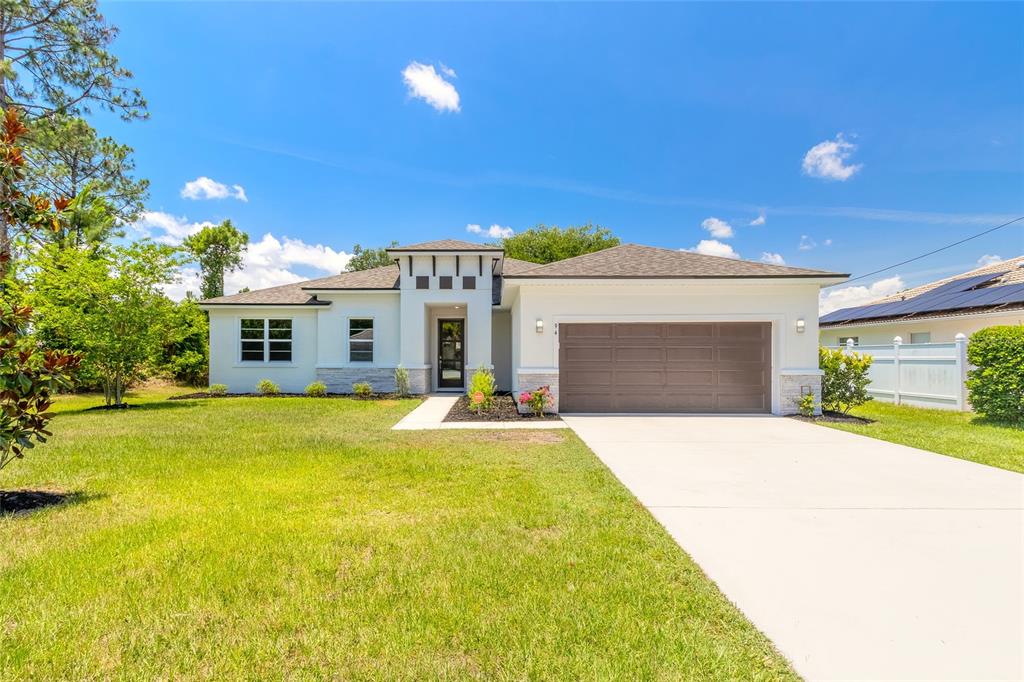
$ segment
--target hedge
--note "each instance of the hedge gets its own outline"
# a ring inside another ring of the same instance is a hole
[[[967,385],[970,403],[975,411],[991,419],[1017,424],[1024,424],[1024,325],[988,327],[973,334],[970,339],[967,351],[968,362],[975,366],[968,373]]]

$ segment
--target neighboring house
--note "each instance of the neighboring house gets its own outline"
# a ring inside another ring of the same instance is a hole
[[[855,345],[891,344],[897,335],[905,344],[953,342],[959,332],[969,337],[973,332],[994,325],[1024,324],[1024,255],[901,292],[865,305],[834,311],[822,316],[819,321],[821,343],[825,345],[840,345],[852,338]]]
[[[376,391],[394,391],[394,368],[400,364],[408,370],[414,393],[463,389],[475,367],[493,368],[499,389],[521,391],[549,385],[562,412],[793,412],[801,391],[819,392],[817,312],[819,288],[842,282],[848,275],[709,256],[629,244],[541,266],[506,257],[500,248],[451,239],[388,249],[396,264],[207,300],[201,305],[210,315],[210,382],[226,384],[231,392],[251,392],[259,379],[270,378],[288,392],[298,392],[315,379],[323,381],[332,392],[351,392],[353,382],[368,381]]]

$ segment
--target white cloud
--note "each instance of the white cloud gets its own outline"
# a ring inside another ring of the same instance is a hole
[[[769,252],[762,252],[760,259],[761,262],[774,265],[785,265],[784,257],[781,254]]]
[[[758,216],[758,217],[752,220],[747,224],[750,226],[763,226],[766,222],[766,214],[762,211]]]
[[[862,168],[864,164],[847,164],[846,162],[856,149],[856,145],[847,141],[840,132],[834,140],[827,140],[812,147],[805,155],[802,165],[803,172],[809,176],[832,180],[846,181]]]
[[[142,237],[150,238],[159,243],[177,246],[187,237],[198,232],[205,226],[213,225],[210,221],[198,222],[191,222],[186,218],[159,211],[145,211],[131,227]]]
[[[460,111],[460,96],[455,87],[436,71],[433,65],[427,65],[413,61],[402,71],[403,79],[408,89],[409,96],[424,100],[438,111]],[[454,71],[442,64],[441,69],[444,74],[454,78]]]
[[[802,251],[806,251],[814,249],[818,245],[815,241],[807,235],[801,235],[800,241],[798,245],[798,249]]]
[[[467,224],[466,228],[467,232],[478,235],[485,234],[489,237],[494,238],[506,238],[510,237],[514,234],[514,230],[510,227],[493,224],[485,230],[480,224]]]
[[[684,250],[697,253],[704,255],[716,256],[735,259],[741,258],[733,249],[731,245],[712,239],[707,240],[701,240],[694,248]]]
[[[454,79],[458,77],[454,69],[450,68],[442,62],[439,64],[439,68],[442,73],[449,78]]]
[[[997,255],[991,255],[987,254],[980,257],[977,262],[977,267],[982,267],[999,263],[1004,260],[1001,256]]]
[[[867,304],[874,300],[895,294],[905,288],[904,281],[897,275],[892,277],[876,281],[868,286],[855,285],[822,291],[819,296],[819,314],[825,314],[839,309]]]
[[[717,239],[724,239],[734,237],[733,229],[730,224],[716,217],[710,217],[701,222],[701,227],[709,232],[711,236]]]
[[[182,198],[195,200],[232,198],[245,202],[249,201],[244,189],[239,183],[229,186],[205,176],[200,176],[194,180],[186,182],[180,192]]]
[[[825,241],[824,239],[823,245],[827,247],[832,245],[832,239],[826,239]]]

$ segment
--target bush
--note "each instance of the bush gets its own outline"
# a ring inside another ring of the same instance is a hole
[[[307,386],[304,391],[306,396],[309,397],[321,398],[327,396],[327,387],[322,381],[314,381]]]
[[[815,405],[813,392],[802,396],[802,398],[795,400],[799,413],[806,417],[812,417],[814,414]]]
[[[259,394],[266,396],[278,395],[280,392],[280,387],[272,381],[268,379],[263,379],[258,382],[256,387]]]
[[[219,396],[226,395],[228,390],[228,386],[224,384],[213,384],[208,387],[208,393],[212,395]]]
[[[396,387],[396,391],[400,397],[408,397],[410,394],[410,381],[408,371],[401,364],[395,369],[394,376]]]
[[[1024,325],[1009,326],[995,326],[982,329],[971,336],[967,351],[968,362],[976,367],[968,371],[967,385],[970,402],[975,411],[991,419],[1018,424],[1024,423]]]
[[[373,394],[372,387],[369,383],[362,382],[364,383],[354,383],[352,386],[354,394],[360,398],[368,398]]]
[[[519,394],[519,404],[528,406],[533,412],[535,416],[543,417],[544,410],[553,406],[554,402],[554,398],[550,391],[549,386],[543,386],[533,391],[524,391]]]
[[[872,399],[867,393],[867,385],[871,382],[867,375],[873,359],[871,356],[853,352],[848,353],[843,350],[819,347],[819,366],[824,372],[822,379],[822,409],[847,414],[854,407],[864,404]]]
[[[496,388],[494,376],[492,372],[481,365],[473,374],[467,392],[471,404],[479,414],[484,410],[488,410],[492,407]]]

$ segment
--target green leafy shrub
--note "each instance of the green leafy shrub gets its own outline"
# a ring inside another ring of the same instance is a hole
[[[373,394],[372,387],[369,383],[361,382],[352,384],[353,393],[360,398],[368,398]]]
[[[308,397],[322,398],[327,396],[327,387],[322,381],[315,381],[306,386],[304,393]]]
[[[543,417],[545,409],[551,408],[554,404],[554,397],[550,390],[549,386],[543,386],[533,391],[525,391],[521,392],[518,399],[520,404],[528,406],[536,416]]]
[[[845,352],[844,350],[819,347],[819,367],[823,370],[822,383],[822,409],[847,414],[854,407],[864,404],[872,399],[867,393],[867,386],[870,382],[868,371],[874,359],[870,356],[855,352]]]
[[[224,384],[213,384],[208,387],[208,393],[212,395],[219,396],[226,395],[228,390],[228,386]]]
[[[409,371],[400,364],[395,368],[394,376],[396,387],[396,391],[400,397],[408,397],[411,391],[410,386]]]
[[[258,382],[256,387],[259,394],[266,396],[278,395],[280,392],[280,387],[272,381],[268,379],[263,379]]]
[[[471,404],[479,415],[483,410],[488,410],[493,406],[494,396],[496,389],[496,385],[493,373],[482,365],[472,375],[467,393]]]
[[[982,329],[971,336],[967,351],[968,362],[976,367],[968,371],[967,385],[970,402],[975,411],[991,419],[1017,424],[1024,424],[1024,325],[1009,326],[995,326]]]
[[[800,414],[806,417],[813,417],[815,408],[814,395],[811,393],[803,395],[800,399],[795,401]]]

